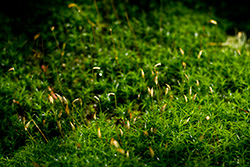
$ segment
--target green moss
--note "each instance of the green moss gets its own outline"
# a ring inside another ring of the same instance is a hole
[[[38,25],[39,29],[26,30],[34,33],[32,39],[25,33],[19,36],[8,30],[8,36],[2,35],[4,41],[0,46],[1,63],[0,74],[1,147],[0,151],[1,155],[0,164],[4,166],[165,166],[221,166],[248,165],[249,151],[248,146],[249,130],[248,126],[250,77],[249,72],[249,47],[245,44],[238,48],[219,45],[227,40],[225,31],[230,22],[217,18],[212,12],[204,13],[189,9],[180,3],[159,4],[149,5],[144,11],[136,5],[124,2],[117,4],[104,1],[80,3],[67,7],[70,3],[66,1],[65,4],[58,4],[50,7],[51,15],[47,15],[47,23]],[[217,24],[211,24],[211,20],[216,20]]]

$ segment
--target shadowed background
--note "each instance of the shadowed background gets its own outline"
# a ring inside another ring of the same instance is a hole
[[[122,1],[114,0],[115,4],[123,3],[127,3],[127,11],[131,6],[138,8],[138,12],[142,11],[148,11],[154,8],[160,8],[161,5],[166,5],[169,3],[180,2],[192,9],[204,12],[213,12],[219,17],[230,21],[231,25],[227,30],[227,34],[234,35],[238,31],[245,31],[249,37],[250,33],[250,27],[249,6],[249,2],[245,0],[232,1],[220,0],[179,0],[175,1],[171,0],[163,0],[149,1],[151,0],[137,1],[130,0]],[[17,35],[23,33],[27,34],[28,36],[32,36],[36,33],[40,31],[41,25],[45,25],[48,23],[46,21],[53,11],[51,10],[51,6],[56,6],[67,5],[72,2],[80,4],[81,3],[93,3],[93,1],[63,1],[57,0],[53,1],[39,0],[27,0],[19,1],[6,1],[5,5],[1,5],[0,15],[1,19],[6,19],[7,16],[10,20],[8,25],[3,25],[0,29],[3,34],[4,32],[6,37],[11,28],[11,32]],[[101,2],[106,3],[110,3],[110,0],[101,0]]]

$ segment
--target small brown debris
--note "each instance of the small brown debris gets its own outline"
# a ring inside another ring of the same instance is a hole
[[[117,148],[117,151],[122,154],[125,154],[125,150],[124,150],[121,148]]]
[[[152,158],[153,158],[155,154],[153,149],[150,147],[149,148],[150,154]]]

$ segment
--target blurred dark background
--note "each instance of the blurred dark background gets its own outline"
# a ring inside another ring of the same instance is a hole
[[[0,5],[0,21],[2,25],[1,27],[0,25],[0,33],[9,32],[13,33],[14,35],[18,35],[24,33],[29,36],[30,35],[39,32],[42,26],[42,25],[46,25],[47,18],[52,14],[51,6],[55,6],[66,5],[66,1],[52,0],[53,1],[47,0],[21,0],[23,1],[17,0],[9,0],[7,1],[6,1]],[[0,36],[0,37],[5,36],[8,34],[4,34]]]
[[[245,31],[250,37],[250,12],[249,14],[250,6],[250,1],[248,0],[239,0],[235,1],[225,0],[177,0],[181,2],[182,2],[189,7],[195,9],[202,11],[207,11],[209,10],[215,13],[216,15],[217,16],[221,18],[226,19],[232,22],[232,27],[231,27],[227,30],[229,34],[233,35],[236,31]]]
[[[166,5],[169,3],[176,2],[180,2],[184,4],[186,6],[194,10],[196,10],[202,12],[212,12],[216,14],[219,18],[225,19],[231,22],[232,23],[232,27],[228,28],[227,33],[231,35],[235,35],[235,31],[245,31],[250,37],[250,0],[239,0],[235,1],[225,0],[161,0],[155,0],[157,1],[153,1],[153,3]],[[150,10],[150,3],[152,3],[152,1],[148,0],[140,1],[136,1],[130,0],[131,5],[137,5],[141,7],[146,10]]]
[[[249,1],[245,0],[230,1],[228,0],[158,0],[154,1],[150,0],[140,0],[136,1],[132,0],[114,0],[114,4],[122,3],[126,3],[127,6],[136,6],[140,9],[147,11],[154,7],[160,7],[160,5],[167,5],[168,3],[179,2],[184,4],[190,8],[203,12],[214,12],[217,16],[221,18],[226,19],[232,22],[232,27],[228,28],[227,33],[233,35],[237,31],[245,31],[249,37],[250,35],[250,17],[249,10],[250,8]],[[10,18],[9,20],[9,24],[7,28],[11,28],[12,33],[16,34],[25,33],[30,33],[33,35],[34,32],[40,32],[39,28],[41,28],[43,24],[46,25],[46,20],[51,14],[52,10],[50,10],[51,6],[56,6],[67,5],[74,2],[74,0],[70,1],[66,0],[21,0],[23,1],[15,0],[6,1],[0,5],[0,19]],[[85,0],[83,1],[75,1],[75,3],[94,3],[90,0]],[[1,33],[5,32],[4,25],[0,27]],[[100,0],[98,1],[109,2],[111,1],[105,0]],[[2,19],[2,24],[5,22]]]

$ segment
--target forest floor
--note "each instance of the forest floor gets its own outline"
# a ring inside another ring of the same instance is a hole
[[[0,50],[0,107],[1,119],[0,166],[164,166],[250,166],[250,128],[249,123],[250,101],[250,49],[244,32],[238,32],[231,38],[227,36],[226,29],[232,24],[228,21],[217,17],[210,11],[198,12],[179,3],[153,4],[144,10],[132,4],[97,1],[87,1],[83,4],[67,3],[63,5],[51,6],[42,24],[26,26],[25,33],[15,34],[10,25],[17,25],[12,19],[1,15],[2,28]]]

